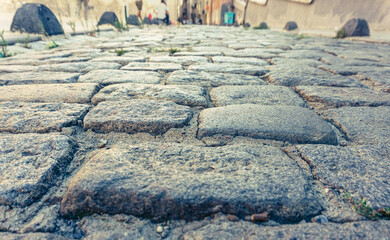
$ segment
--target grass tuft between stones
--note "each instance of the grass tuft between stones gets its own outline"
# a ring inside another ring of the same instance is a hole
[[[382,209],[375,210],[371,207],[367,201],[367,199],[363,197],[361,198],[357,197],[353,195],[349,192],[347,192],[342,195],[343,200],[347,202],[352,205],[352,206],[358,214],[363,216],[371,220],[386,219],[390,219],[390,207],[380,208]]]

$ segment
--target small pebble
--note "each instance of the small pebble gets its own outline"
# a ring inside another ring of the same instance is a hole
[[[162,233],[164,230],[165,229],[161,226],[158,226],[157,229],[157,233]]]
[[[245,216],[244,220],[247,221],[251,221],[251,217],[252,216],[248,215],[246,216]]]
[[[164,231],[161,233],[161,237],[164,238],[168,237],[169,233],[169,231]]]
[[[227,218],[229,221],[233,221],[234,222],[239,221],[239,218],[238,217],[234,215],[229,214],[228,213]]]
[[[252,214],[251,217],[251,221],[254,222],[263,222],[268,221],[268,212],[262,212],[264,213],[256,214]]]
[[[326,223],[328,223],[329,222],[326,216],[322,215],[318,215],[320,216],[317,216],[311,219],[312,222],[321,224]]]

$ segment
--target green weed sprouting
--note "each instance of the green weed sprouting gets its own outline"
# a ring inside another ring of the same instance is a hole
[[[390,207],[383,208],[376,210],[373,209],[368,203],[366,198],[358,198],[353,196],[350,192],[347,192],[342,195],[342,197],[346,202],[350,203],[357,213],[371,220],[377,220],[381,218],[385,218],[390,219]]]
[[[337,38],[345,38],[346,36],[346,32],[344,28],[343,28],[337,32],[336,37]]]
[[[122,31],[128,30],[128,27],[122,22],[117,20],[116,22],[115,20],[114,26],[116,29],[117,30],[121,32]]]
[[[50,40],[48,44],[46,45],[46,49],[52,49],[58,47],[60,46],[54,41],[54,40]]]
[[[114,50],[117,55],[117,56],[121,56],[130,51],[123,50],[123,48],[119,48],[121,49],[116,49]]]
[[[7,47],[8,47],[8,42],[5,40],[4,35],[4,30],[2,30],[0,34],[0,38],[1,54],[0,52],[1,56],[0,57],[9,57],[13,55],[11,54],[10,54]]]

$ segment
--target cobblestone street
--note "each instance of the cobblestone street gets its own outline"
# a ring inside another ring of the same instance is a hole
[[[216,239],[390,239],[390,45],[315,37],[265,30],[245,29],[241,27],[191,26],[167,27],[151,26],[122,32],[102,31],[95,37],[84,35],[55,39],[60,47],[43,50],[48,41],[31,42],[36,51],[0,59],[0,239],[176,239],[185,240]],[[20,45],[10,49],[14,51],[23,49]]]

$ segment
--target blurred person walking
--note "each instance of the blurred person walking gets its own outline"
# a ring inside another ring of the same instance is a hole
[[[81,17],[80,15],[81,13],[81,9],[83,5],[84,8],[84,17],[86,21],[88,19],[88,15],[89,5],[88,7],[89,0],[77,0],[78,2],[78,16]]]
[[[137,17],[141,19],[142,22],[142,20],[141,14],[143,2],[142,0],[136,0],[135,3],[138,10],[137,15]]]

